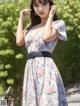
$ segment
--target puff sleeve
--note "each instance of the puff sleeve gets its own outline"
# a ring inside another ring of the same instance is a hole
[[[59,39],[65,41],[67,41],[67,37],[66,30],[65,22],[63,20],[59,20],[55,22],[52,22],[52,28],[56,29],[60,35],[59,34]]]

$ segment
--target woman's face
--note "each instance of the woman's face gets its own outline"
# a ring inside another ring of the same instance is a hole
[[[40,16],[40,18],[45,18],[49,15],[50,5],[47,1],[47,3],[39,3],[39,1],[37,0],[35,1],[37,2],[33,4],[34,12],[35,10],[36,15]]]

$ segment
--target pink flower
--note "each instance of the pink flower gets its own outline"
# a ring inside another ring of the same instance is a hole
[[[44,72],[46,71],[42,70],[37,70],[37,73],[40,78],[42,75],[44,75]]]
[[[55,93],[56,92],[53,87],[49,86],[47,90],[47,94]]]

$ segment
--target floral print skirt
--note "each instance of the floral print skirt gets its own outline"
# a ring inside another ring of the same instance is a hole
[[[24,75],[23,85],[22,106],[68,106],[67,99],[66,100],[66,95],[62,79],[57,67],[52,58],[48,57],[37,57],[34,59],[28,59],[26,65]]]

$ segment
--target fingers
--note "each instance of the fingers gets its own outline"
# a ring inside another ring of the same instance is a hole
[[[31,9],[24,9],[19,13],[22,14],[24,16],[30,15]]]
[[[51,8],[52,10],[56,10],[56,6],[54,5],[52,5]]]
[[[54,16],[54,15],[56,11],[56,6],[54,5],[52,5],[50,11],[49,15]]]

